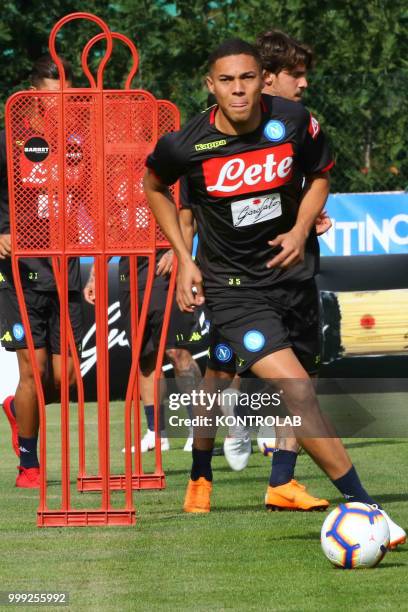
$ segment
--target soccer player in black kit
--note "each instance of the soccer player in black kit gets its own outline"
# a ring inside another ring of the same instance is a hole
[[[16,486],[20,488],[39,488],[39,464],[37,452],[39,417],[36,387],[14,285],[11,264],[11,246],[5,135],[4,129],[0,134],[0,340],[5,349],[16,353],[19,371],[19,383],[14,396],[10,396],[3,401],[3,409],[10,424],[14,451],[20,458]],[[46,392],[46,402],[55,399],[51,395],[59,388],[61,379],[60,324],[59,302],[51,262],[46,258],[29,258],[20,260],[20,273],[34,344],[37,363]],[[78,348],[82,341],[83,325],[79,259],[71,258],[69,264],[69,312],[75,340]],[[47,208],[44,204],[44,195],[37,173],[43,172],[42,164],[25,158],[22,141],[21,164],[21,178],[29,189],[35,189],[38,193],[38,221],[35,228],[41,223],[46,233],[49,222]],[[37,60],[33,67],[31,78],[31,90],[59,91],[60,85],[58,69],[48,54]],[[29,117],[22,117],[26,143],[32,136],[42,136],[42,126],[48,108],[37,99],[37,111]],[[72,80],[72,70],[68,62],[63,59],[67,88]],[[68,358],[68,372],[70,385],[75,382],[75,377],[72,358]]]
[[[346,499],[371,504],[375,503],[363,487],[340,438],[322,436],[329,426],[319,411],[317,399],[307,372],[292,349],[303,332],[305,343],[317,341],[308,337],[317,299],[314,277],[318,257],[317,240],[313,229],[316,218],[323,208],[329,192],[328,172],[333,163],[323,132],[314,126],[309,112],[300,104],[278,97],[262,96],[263,81],[261,60],[255,48],[240,39],[233,39],[220,45],[210,56],[207,85],[217,100],[217,106],[192,119],[183,129],[162,138],[146,162],[145,190],[152,210],[173,247],[179,262],[177,297],[180,308],[190,312],[205,301],[212,312],[212,320],[238,356],[237,370],[239,374],[249,371],[261,380],[279,380],[288,410],[299,414],[308,427],[312,416],[317,437],[299,434],[298,441],[329,477]],[[184,504],[185,512],[209,512],[212,483],[211,458],[213,439],[194,435],[193,464]],[[199,235],[199,267],[194,263],[182,237],[175,206],[169,197],[167,187],[183,175],[187,177],[188,186]],[[405,541],[406,533],[384,514],[390,524],[392,545]],[[307,188],[302,190],[302,176],[306,176]]]

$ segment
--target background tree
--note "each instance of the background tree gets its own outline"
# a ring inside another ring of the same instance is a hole
[[[316,67],[312,73],[306,103],[322,122],[332,141],[337,163],[333,176],[333,191],[361,191],[403,189],[408,185],[407,135],[408,131],[408,40],[406,34],[408,23],[408,7],[403,0],[334,1],[308,0],[264,1],[256,0],[179,0],[175,2],[164,0],[82,0],[80,10],[96,13],[107,21],[111,29],[123,32],[134,40],[140,53],[140,68],[134,84],[149,90],[159,98],[169,98],[179,106],[184,121],[205,106],[207,93],[203,85],[209,51],[225,38],[238,35],[250,41],[265,29],[278,28],[313,46],[317,57]],[[31,62],[47,51],[48,35],[55,22],[62,16],[79,8],[75,0],[3,0],[0,30],[0,78],[4,100],[13,91],[26,85]],[[79,54],[88,38],[99,31],[95,25],[73,23],[63,29],[58,41],[61,52],[74,62],[77,86],[86,85],[79,63]],[[114,51],[105,80],[106,87],[117,87],[129,67],[129,53],[119,45]],[[95,71],[103,49],[102,43],[91,56],[90,65]]]

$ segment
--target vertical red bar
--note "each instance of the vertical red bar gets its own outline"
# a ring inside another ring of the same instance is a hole
[[[98,414],[98,429],[99,462],[101,473],[102,490],[101,509],[105,511],[109,510],[110,504],[109,469],[109,437],[108,433],[109,425],[109,413],[108,409],[109,395],[109,389],[107,390],[107,372],[108,368],[107,355],[107,339],[108,335],[107,322],[107,285],[106,260],[103,255],[96,255],[95,262],[96,300],[95,305],[96,313],[96,336],[97,358],[97,392]]]
[[[70,447],[69,424],[69,391],[68,368],[68,341],[67,326],[69,319],[69,309],[67,257],[63,255],[60,259],[61,281],[60,304],[60,341],[61,363],[61,458],[62,505],[61,508],[64,511],[70,511]]]
[[[139,333],[139,298],[138,275],[138,260],[137,256],[133,255],[129,257],[130,318],[131,324],[131,338],[128,340],[131,342],[132,362],[139,363],[136,351],[136,340]],[[141,432],[140,405],[140,368],[138,367],[136,371],[133,391],[134,425],[133,435],[135,451],[135,473],[138,477],[143,472],[142,467],[140,442]]]

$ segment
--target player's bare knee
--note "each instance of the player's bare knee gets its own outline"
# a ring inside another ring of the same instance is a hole
[[[195,363],[190,353],[185,349],[170,348],[166,350],[166,354],[174,366],[178,370],[186,370],[191,367],[192,362]]]
[[[35,385],[35,377],[33,368],[30,361],[19,361],[19,384],[24,386],[29,385]],[[45,364],[37,364],[37,368],[41,379],[43,380],[45,376],[46,372],[46,368]]]
[[[315,410],[318,406],[317,399],[314,387],[310,380],[304,380],[297,379],[285,381],[282,385],[281,398],[289,413],[300,415],[304,414],[309,415],[311,411]]]

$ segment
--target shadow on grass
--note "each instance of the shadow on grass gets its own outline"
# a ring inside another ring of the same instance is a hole
[[[380,570],[391,569],[401,567],[407,567],[407,564],[403,563],[380,563],[375,569],[376,571]]]
[[[301,534],[297,534],[285,536],[280,535],[276,537],[267,538],[269,539],[267,540],[280,541],[320,541],[320,531],[312,531],[314,532],[309,532]]]
[[[218,505],[214,507],[213,511],[219,513],[235,513],[250,512],[248,511],[255,512],[262,512],[267,515],[267,513],[263,505],[257,500],[252,504],[250,504],[235,506],[223,506]]]
[[[369,446],[378,445],[382,446],[387,445],[396,445],[407,444],[408,440],[396,440],[392,439],[386,440],[383,439],[379,440],[368,440],[360,442],[345,443],[346,448],[350,449],[351,448],[363,448]]]

